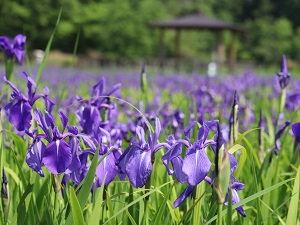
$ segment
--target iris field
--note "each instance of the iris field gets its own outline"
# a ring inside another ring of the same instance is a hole
[[[145,64],[141,68],[141,74],[101,74],[73,69],[46,67],[45,62],[51,46],[52,36],[48,44],[43,61],[38,68],[31,68],[25,51],[26,37],[18,34],[12,41],[7,37],[0,37],[0,48],[5,58],[5,66],[1,72],[1,122],[0,147],[1,187],[0,224],[219,224],[300,224],[300,207],[299,203],[300,171],[299,147],[300,137],[300,84],[297,78],[289,74],[286,56],[282,55],[282,62],[272,77],[258,76],[251,69],[240,75],[209,77],[200,74],[182,75],[164,75],[148,76]],[[15,67],[15,63],[24,63],[25,67]]]

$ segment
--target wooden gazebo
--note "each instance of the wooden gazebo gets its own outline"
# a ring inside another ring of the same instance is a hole
[[[223,42],[223,31],[227,30],[231,32],[231,37],[229,53],[229,63],[231,66],[234,65],[236,55],[234,41],[235,43],[235,34],[238,32],[242,32],[245,30],[236,24],[230,23],[213,18],[206,17],[200,13],[189,15],[182,17],[176,18],[172,20],[155,22],[150,24],[150,27],[160,29],[160,58],[163,58],[164,46],[164,36],[165,30],[169,29],[175,30],[175,37],[174,42],[175,51],[176,65],[178,68],[180,53],[180,34],[182,30],[206,30],[215,32],[217,36],[217,63],[221,64],[224,63],[224,54],[225,52]]]

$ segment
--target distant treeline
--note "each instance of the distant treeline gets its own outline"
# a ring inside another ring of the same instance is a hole
[[[238,0],[234,1],[230,0],[140,0],[44,0],[40,1],[32,0],[0,0],[0,35],[6,35],[13,36],[18,33],[24,33],[28,38],[27,48],[31,50],[36,49],[44,49],[54,28],[61,6],[63,10],[60,24],[53,43],[53,48],[68,52],[73,51],[78,31],[80,35],[78,49],[78,53],[97,52],[101,57],[110,59],[125,58],[142,58],[146,59],[158,56],[159,48],[159,31],[147,27],[150,22],[169,19],[191,13],[200,12],[207,16],[213,17],[240,24],[248,30],[247,34],[239,35],[237,42],[237,59],[265,63],[279,63],[282,53],[295,60],[300,61],[300,1],[296,0]],[[187,58],[211,59],[213,51],[216,47],[216,35],[211,32],[203,31],[199,32],[193,31],[182,32],[182,45],[181,54]],[[172,57],[174,50],[174,33],[171,31],[166,33],[166,48],[165,52],[167,57]],[[227,48],[230,42],[229,35],[225,34],[224,40]]]

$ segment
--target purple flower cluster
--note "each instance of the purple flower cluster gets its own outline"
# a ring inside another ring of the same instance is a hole
[[[209,159],[206,152],[206,151],[210,145],[213,150],[217,158],[216,149],[219,146],[223,145],[223,134],[219,131],[217,132],[214,139],[208,139],[209,132],[219,126],[219,121],[215,120],[213,121],[204,122],[200,125],[195,121],[188,125],[184,130],[185,139],[175,140],[173,135],[169,136],[167,142],[169,145],[166,152],[162,157],[163,164],[165,165],[169,175],[175,175],[177,179],[180,183],[187,183],[188,185],[181,195],[176,200],[173,205],[174,207],[178,207],[187,197],[191,195],[194,189],[200,182],[205,181],[214,186],[214,176],[210,177],[208,175],[211,169],[212,164]],[[232,154],[228,153],[230,161],[230,177],[231,183],[227,190],[232,190],[232,204],[235,204],[241,200],[237,192],[238,191],[244,189],[244,184],[239,182],[238,180],[233,177],[233,173],[237,167],[237,160]],[[197,137],[195,141],[191,141],[191,133],[192,129],[195,129],[195,126],[200,126]],[[242,207],[238,207],[237,210],[242,216],[246,215]],[[182,157],[182,150],[184,146],[186,149],[185,157]],[[228,205],[228,192],[224,204]],[[220,138],[222,143],[216,144]],[[169,165],[171,163],[173,170],[172,170]]]
[[[26,36],[22,35],[23,34],[19,34],[14,37],[13,44],[11,41],[9,37],[4,36],[0,36],[0,51],[4,51],[6,55],[7,59],[11,60],[15,57],[21,66],[25,55],[25,51],[24,49],[26,40]]]

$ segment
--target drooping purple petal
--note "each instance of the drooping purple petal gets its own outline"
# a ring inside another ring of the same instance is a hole
[[[197,150],[195,153],[187,155],[183,160],[183,164],[182,169],[184,173],[188,176],[188,182],[191,186],[195,186],[201,182],[209,172],[211,165],[211,163],[208,158],[206,154],[205,150]]]
[[[170,161],[171,163],[171,160],[177,157],[181,154],[182,150],[182,146],[181,143],[176,143],[178,144],[175,144],[169,149],[167,151],[162,157],[162,161],[166,168],[169,175],[175,174],[174,173],[174,171],[170,169],[169,164]]]
[[[32,100],[33,100],[36,90],[36,84],[34,80],[25,72],[23,72],[23,75],[26,77],[27,81],[27,94],[29,102],[31,102],[33,104]]]
[[[190,185],[189,184],[186,188],[181,194],[175,201],[173,204],[173,207],[176,208],[189,196],[192,194],[193,190],[194,187]]]
[[[144,146],[146,144],[145,137],[145,133],[143,128],[139,126],[137,126],[136,131],[137,137],[140,143],[140,145]]]
[[[184,183],[187,182],[188,176],[183,172],[182,168],[183,164],[183,160],[181,156],[177,156],[177,157],[172,159],[171,161],[173,169],[174,169],[174,173],[176,177],[176,178],[180,183]]]
[[[82,138],[84,141],[89,147],[90,148],[95,152],[96,151],[96,147],[91,137],[88,135],[80,133],[78,133],[77,136]]]
[[[37,108],[36,108],[34,112],[34,116],[35,120],[38,125],[39,126],[40,126],[46,135],[47,137],[48,142],[49,142],[53,139],[52,138],[49,131],[47,123],[41,111]]]
[[[63,112],[59,111],[58,113],[61,120],[63,126],[62,131],[63,133],[66,127],[68,122],[68,118]]]
[[[25,45],[26,40],[26,36],[22,35],[23,34],[19,34],[15,36],[14,39],[14,44],[13,42],[14,48],[23,49]]]
[[[81,164],[78,154],[80,148],[79,145],[80,143],[78,139],[73,137],[74,138],[70,138],[70,147],[72,156],[72,160],[65,173],[68,174],[69,174],[74,171],[75,171],[80,168]]]
[[[64,140],[58,140],[56,141],[52,141],[47,147],[44,152],[42,156],[44,165],[47,167],[52,174],[59,174],[65,172],[68,167],[72,161],[72,155],[70,147]]]
[[[151,144],[151,146],[152,144],[151,149],[154,149],[154,147],[157,142],[162,129],[161,127],[161,123],[158,116],[156,116],[155,123],[155,129],[152,142]]]
[[[5,75],[3,78],[6,83],[12,88],[13,92],[11,95],[11,97],[14,99],[15,98],[19,100],[21,100],[28,101],[28,100],[21,92],[13,83],[6,79]]]
[[[44,174],[42,170],[43,162],[42,164],[42,159],[43,151],[44,151],[46,147],[44,143],[41,141],[37,140],[32,144],[28,150],[26,157],[26,162],[30,168],[37,172],[41,177],[44,177]]]
[[[194,121],[190,123],[184,130],[184,134],[186,138],[188,141],[189,143],[190,141],[190,134],[193,127],[195,126],[196,122],[197,121]]]
[[[126,167],[128,163],[128,162],[130,159],[135,154],[135,150],[136,151],[140,150],[136,147],[131,145],[132,146],[128,146],[124,152],[119,158],[118,161],[118,165],[121,176],[122,175],[126,174]]]
[[[111,154],[108,154],[98,166],[96,170],[96,175],[98,179],[97,184],[98,188],[99,187],[102,185],[104,177],[105,177],[105,180],[104,185],[107,186],[110,182],[114,180],[118,172],[118,168],[116,164],[117,161],[115,157],[114,158],[114,154],[110,153]],[[100,158],[101,160],[101,157]]]
[[[138,150],[136,151],[135,151],[133,156],[128,160],[126,167],[126,174],[128,175],[129,179],[130,182],[133,187],[138,188],[143,187],[146,183],[147,180],[150,175],[152,170],[151,155],[151,151],[146,151]]]
[[[232,194],[232,205],[236,204],[236,203],[240,202],[240,198],[237,191],[236,190],[232,188],[231,190]],[[244,217],[246,216],[246,215],[242,206],[240,206],[236,208],[237,212]],[[226,196],[226,199],[224,203],[226,205],[228,205],[228,193]]]
[[[292,125],[292,131],[294,135],[295,136],[298,143],[300,143],[300,122],[298,123],[296,123]]]
[[[82,114],[81,122],[80,122],[84,132],[88,134],[93,134],[95,127],[96,129],[101,121],[101,117],[99,111],[96,107],[92,106],[86,106],[88,107],[84,107]]]
[[[8,119],[10,123],[14,125],[18,131],[22,131],[30,129],[32,117],[31,112],[32,108],[28,102],[24,101],[10,101],[5,107],[5,114]]]

